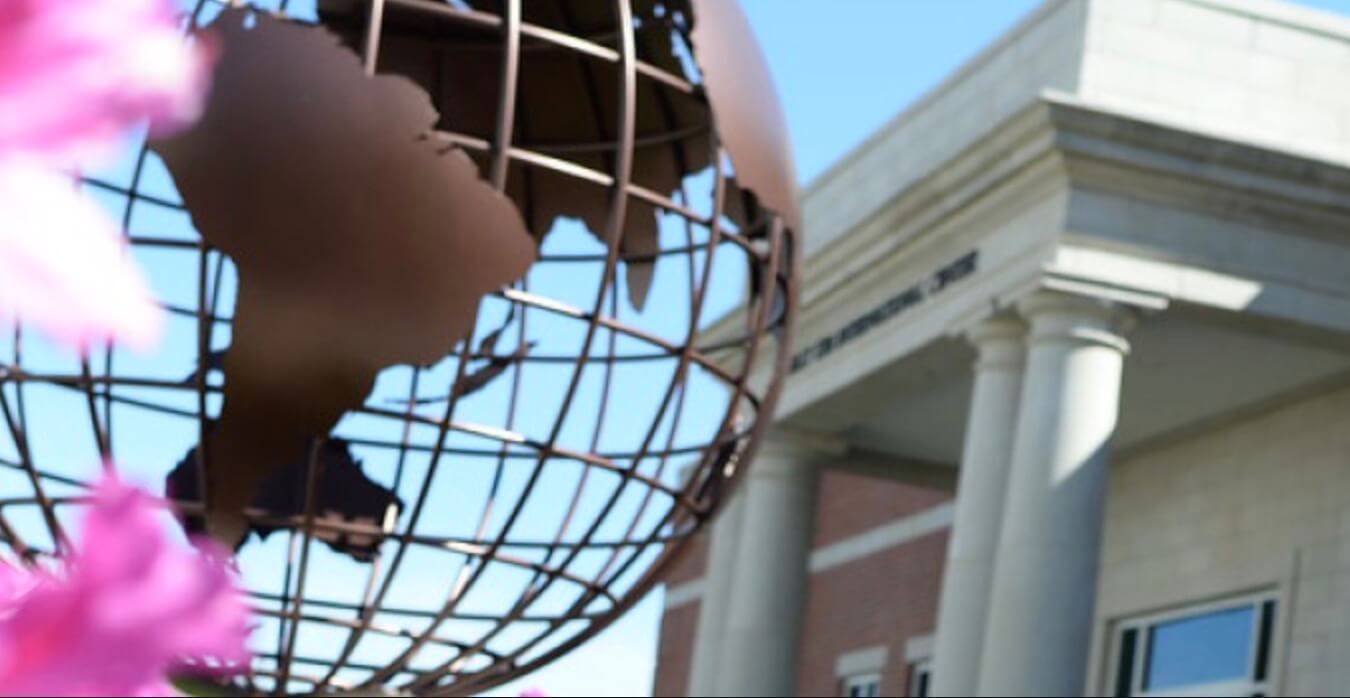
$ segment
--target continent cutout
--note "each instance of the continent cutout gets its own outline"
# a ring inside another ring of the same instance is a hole
[[[620,73],[617,64],[522,36],[511,145],[605,177],[614,175],[618,157]],[[377,70],[405,76],[427,89],[441,114],[438,128],[490,142],[496,140],[505,45],[499,29],[488,30],[436,18],[423,12],[388,4],[385,10]],[[711,117],[705,101],[640,76],[636,84],[631,184],[668,197],[679,191],[686,176],[706,169],[711,161]],[[513,158],[508,170],[506,191],[522,213],[531,232],[542,241],[561,217],[579,221],[601,242],[607,244],[610,185],[587,176]],[[629,303],[639,311],[645,307],[660,252],[658,209],[650,202],[630,194],[622,229],[616,232]],[[615,30],[614,3],[589,0],[529,0],[521,4],[522,22],[612,44]],[[634,30],[639,58],[679,75],[683,72],[668,26],[654,20]],[[319,0],[319,17],[351,46],[359,46],[365,34],[365,9],[344,0]],[[502,0],[466,0],[469,7],[489,13],[504,13]],[[490,169],[489,153],[472,153],[484,173]],[[651,0],[640,0],[633,5],[635,14],[651,10]]]
[[[366,476],[359,462],[353,457],[348,441],[332,438],[325,441],[314,462],[322,470],[315,493],[316,524],[313,536],[334,551],[348,556],[359,562],[374,561],[384,537],[383,533],[386,522],[398,519],[405,505],[395,493]],[[263,520],[251,520],[248,530],[264,540],[276,531],[295,527],[290,523],[306,516],[311,456],[306,452],[301,457],[270,473],[263,481],[251,506],[263,515]],[[170,498],[180,501],[199,501],[201,494],[197,479],[197,451],[194,447],[166,478],[165,489]],[[187,515],[183,522],[186,532],[195,535],[206,533],[204,519],[198,515]],[[236,549],[244,543],[242,539],[235,543]]]
[[[636,81],[631,183],[648,191],[677,199],[688,177],[706,171],[712,163],[713,132],[731,156],[737,177],[727,180],[724,214],[748,232],[759,230],[764,207],[780,214],[789,228],[799,232],[795,174],[779,100],[746,20],[735,0],[630,0],[637,60],[695,85],[692,94],[641,72]],[[510,145],[605,177],[614,175],[618,153],[620,75],[618,63],[522,35]],[[408,77],[429,91],[441,115],[437,128],[483,142],[495,143],[505,52],[501,29],[478,27],[387,4],[383,17],[377,70]],[[521,159],[511,160],[506,188],[535,236],[542,239],[561,217],[581,221],[600,242],[606,242],[610,189],[604,182]],[[646,199],[631,195],[618,241],[630,304],[639,311],[645,307],[660,253],[658,208]],[[617,48],[615,3],[592,0],[529,0],[521,4],[522,23],[584,38],[610,49]],[[350,0],[318,0],[319,18],[350,46],[360,46],[366,33],[364,5]],[[507,11],[505,0],[464,0],[467,7],[500,17]],[[471,153],[484,172],[489,171],[489,153]]]
[[[476,165],[461,152],[427,137],[439,118],[425,91],[402,77],[365,75],[359,58],[328,32],[232,8],[210,26],[220,37],[223,53],[203,119],[190,131],[151,144],[167,165],[202,237],[233,259],[240,277],[229,352],[224,358],[224,400],[219,420],[206,439],[206,526],[214,538],[236,546],[248,532],[243,509],[264,495],[259,485],[307,456],[312,439],[326,437],[345,413],[362,406],[380,369],[399,364],[433,364],[471,331],[477,305],[486,294],[524,275],[537,258],[537,246],[512,202],[480,179]]]

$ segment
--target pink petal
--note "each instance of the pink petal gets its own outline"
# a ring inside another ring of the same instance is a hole
[[[147,120],[153,133],[178,128],[195,119],[202,107],[216,48],[207,40],[185,41],[171,0],[0,0],[0,179],[0,326],[19,320],[36,324],[62,343],[85,350],[98,341],[117,340],[145,349],[157,339],[161,318],[110,224],[95,206],[49,170],[87,167],[116,149],[128,130]]]
[[[66,345],[87,349],[96,342],[114,340],[145,350],[158,341],[162,310],[152,301],[149,290],[128,253],[119,233],[94,202],[78,192],[70,179],[25,161],[0,159],[0,326],[17,321],[32,323]]]
[[[223,561],[169,540],[167,513],[154,498],[109,478],[99,485],[84,525],[84,538],[67,561],[66,579],[44,576],[7,617],[0,613],[0,695],[172,695],[164,676],[190,659],[240,666],[247,661],[248,614],[241,595]]]
[[[19,570],[0,561],[0,614],[14,600],[18,597],[22,584],[22,574]]]
[[[184,41],[170,0],[5,0],[0,11],[0,103],[7,105],[0,113],[0,153],[25,152],[31,156],[56,157],[67,167],[112,147],[127,129],[146,119],[158,130],[176,128],[195,119],[202,105],[214,52],[211,46]]]
[[[12,614],[25,597],[36,585],[38,578],[27,570],[12,566],[0,560],[0,620],[8,617]]]

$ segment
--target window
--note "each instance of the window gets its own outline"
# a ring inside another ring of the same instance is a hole
[[[932,664],[930,659],[910,664],[909,675],[909,682],[908,697],[913,698],[927,698],[930,694]]]
[[[881,674],[861,674],[843,678],[843,695],[848,698],[879,698],[880,694]]]
[[[889,650],[885,644],[854,649],[844,653],[836,658],[835,675],[839,682],[840,695],[850,698],[878,698],[881,694],[882,675],[887,665]]]
[[[1137,696],[1266,696],[1269,691],[1269,670],[1276,603],[1271,595],[1261,595],[1136,618],[1120,624],[1115,630],[1113,695],[1120,697]]]

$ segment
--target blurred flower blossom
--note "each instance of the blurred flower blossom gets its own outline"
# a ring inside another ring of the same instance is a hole
[[[214,52],[208,43],[184,41],[171,0],[3,0],[0,4],[0,138],[0,324],[29,320],[68,344],[84,350],[95,340],[119,340],[143,347],[156,338],[160,313],[118,239],[116,230],[88,199],[56,173],[91,168],[115,152],[130,129],[146,121],[154,134],[187,125],[200,112]]]
[[[0,153],[17,153],[49,159],[64,167],[87,165],[89,159],[106,154],[135,124],[148,119],[153,132],[162,132],[190,123],[199,113],[211,63],[211,48],[184,40],[171,0],[7,0],[0,4],[0,104]]]
[[[58,571],[21,571],[0,566],[0,695],[173,695],[165,674],[175,670],[223,672],[247,662],[248,613],[223,556],[201,554],[169,539],[162,519],[164,511],[153,498],[110,477],[98,486],[83,528],[83,538]]]
[[[150,348],[158,337],[162,312],[150,299],[150,293],[125,248],[119,231],[91,199],[80,195],[70,177],[35,164],[24,165],[0,160],[0,325],[22,318],[39,326],[63,345],[87,350],[91,345],[114,337],[137,349]]]
[[[520,698],[548,698],[548,694],[543,690],[537,687],[533,687],[524,690],[519,694]]]

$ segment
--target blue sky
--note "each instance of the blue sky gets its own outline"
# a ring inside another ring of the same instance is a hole
[[[808,182],[1027,14],[1038,0],[742,0],[767,56],[784,103],[802,182]],[[656,592],[605,633],[565,659],[496,694],[513,696],[522,686],[539,686],[554,695],[640,695],[650,691],[662,594]],[[179,423],[117,408],[119,438],[113,445],[118,459],[151,484],[192,445],[196,437]],[[37,428],[49,435],[34,446],[41,463],[95,463],[93,441],[66,426],[86,409],[77,396],[39,387],[31,390]],[[195,340],[191,323],[172,326],[163,349],[149,357],[118,356],[119,369],[128,373],[181,379],[192,369],[177,360],[191,355]],[[191,307],[196,284],[180,257],[165,252],[138,254],[160,296]],[[482,505],[494,474],[459,462],[452,488],[435,497],[449,511],[467,511]],[[580,306],[594,291],[574,279],[597,276],[574,267],[565,278],[545,268],[532,273],[532,289],[549,288],[549,294]],[[138,205],[130,224],[133,234],[192,234],[183,215],[172,210]],[[245,549],[243,563],[265,577],[285,552],[284,537],[275,535],[265,544]],[[624,441],[652,419],[648,414],[614,415],[602,445],[623,451]],[[499,423],[504,400],[502,393],[486,390],[463,418],[488,424]],[[562,226],[547,242],[558,252],[595,251],[595,241],[575,227]],[[61,373],[75,370],[68,356],[44,350],[40,342],[26,347],[28,365]],[[653,376],[619,376],[616,404],[640,405]],[[352,587],[347,576],[361,571],[327,560],[317,583],[326,590],[328,580],[338,580],[332,595]],[[538,523],[542,532],[561,509],[545,497],[522,521],[525,528]],[[377,395],[394,396],[407,389],[408,370],[392,368],[376,388]],[[691,410],[680,430],[706,430],[712,398],[690,395],[705,410]],[[641,326],[677,328],[683,319],[655,312],[623,318]],[[658,271],[653,297],[680,293],[680,273]],[[564,352],[577,328],[560,323],[541,329]],[[529,378],[538,394],[561,394],[560,376],[535,374]],[[444,594],[444,577],[421,578],[406,594]],[[148,186],[169,198],[176,196],[165,172],[151,169]],[[427,525],[447,535],[467,535],[450,527],[463,522],[450,516],[430,516]],[[502,498],[509,502],[521,487],[520,473],[506,473],[501,479]],[[1305,4],[1350,14],[1350,0],[1306,0]],[[594,412],[595,390],[583,389],[576,412]],[[354,419],[345,425],[351,434],[377,428]],[[713,294],[724,307],[735,302],[735,292]],[[444,379],[453,366],[442,363],[431,375]],[[578,439],[584,441],[585,425],[569,425]],[[481,600],[489,604],[511,595],[508,591]],[[0,456],[12,449],[0,432]],[[71,467],[70,475],[88,476],[92,470]],[[505,588],[517,581],[506,576],[496,581]],[[226,273],[225,294],[230,297],[233,282]],[[547,405],[530,408],[541,414],[555,409]],[[417,560],[431,569],[445,562]],[[375,463],[378,454],[358,454]],[[709,308],[711,317],[728,308]],[[10,353],[0,340],[0,357]],[[427,466],[414,458],[413,470]],[[484,446],[462,439],[461,446]],[[734,277],[723,286],[736,289]],[[500,316],[501,307],[486,311]]]

